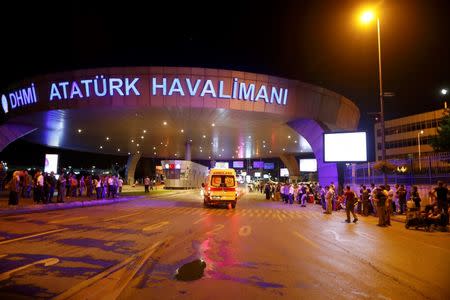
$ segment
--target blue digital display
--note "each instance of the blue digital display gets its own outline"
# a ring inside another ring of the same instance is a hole
[[[267,170],[273,170],[274,168],[274,163],[264,163],[264,169]]]
[[[242,161],[233,161],[233,168],[244,168],[244,162]]]
[[[253,168],[263,168],[264,166],[264,162],[262,161],[254,161],[253,164]]]

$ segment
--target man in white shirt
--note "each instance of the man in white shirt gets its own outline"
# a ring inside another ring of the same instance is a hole
[[[289,199],[289,203],[292,204],[293,204],[294,192],[294,187],[291,183],[289,186],[289,196],[288,194]]]

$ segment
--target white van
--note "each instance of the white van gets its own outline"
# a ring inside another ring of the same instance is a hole
[[[235,208],[237,201],[238,195],[237,186],[237,182],[236,173],[234,169],[211,169],[207,178],[204,188],[204,205],[207,206],[213,204],[231,204],[232,208]]]

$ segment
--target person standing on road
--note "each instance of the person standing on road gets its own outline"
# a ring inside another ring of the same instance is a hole
[[[94,185],[95,186],[97,199],[101,199],[102,197],[102,184],[101,179],[97,176],[96,176],[93,183]]]
[[[439,212],[442,212],[442,209],[445,215],[448,215],[448,189],[444,184],[442,181],[438,181],[438,185],[439,186],[434,189],[436,194],[437,204]]]
[[[395,184],[395,187],[393,199],[394,199],[392,205],[392,210],[393,214],[397,214],[399,211],[399,200],[397,191],[400,189],[399,184]]]
[[[12,178],[7,185],[7,189],[9,190],[9,196],[8,205],[18,205],[19,199],[19,194],[21,191],[20,180],[20,176],[18,171],[14,171]]]
[[[48,203],[52,203],[53,198],[56,186],[56,180],[53,170],[48,177],[47,180],[48,187],[47,200]]]
[[[393,209],[392,203],[393,201],[394,193],[390,186],[391,185],[386,185],[386,188],[388,195],[386,203],[385,218],[385,224],[389,226],[391,226],[390,219],[391,213],[392,215]]]
[[[289,192],[288,196],[289,200],[289,204],[293,204],[294,196],[294,187],[292,183],[290,184],[289,185]]]
[[[57,187],[58,192],[57,197],[57,202],[59,203],[63,203],[64,201],[64,197],[66,193],[66,180],[65,175],[63,172],[59,177],[56,185]]]
[[[266,183],[264,187],[264,191],[266,200],[269,200],[271,195],[270,196],[271,192],[271,189],[269,183]]]
[[[41,172],[42,171],[38,170],[35,175],[35,187],[34,191],[35,195],[35,199],[36,203],[44,202],[43,201],[43,193],[44,177]]]
[[[355,224],[358,220],[354,211],[355,203],[356,199],[354,191],[353,192],[350,188],[350,186],[346,186],[346,190],[344,194],[344,195],[346,202],[346,212],[347,218],[345,221],[348,223],[350,223],[351,219],[350,218],[350,212],[353,216],[353,221]]]
[[[417,186],[412,186],[411,193],[411,198],[415,204],[417,211],[420,211],[421,205],[421,199],[419,195]]]
[[[396,192],[398,198],[399,214],[403,214],[405,212],[406,202],[406,190],[404,185],[402,184]]]
[[[118,181],[118,186],[119,190],[118,193],[121,194],[122,192],[123,183],[123,179],[121,178],[119,178]]]
[[[145,193],[149,193],[149,190],[150,180],[148,176],[146,176],[144,180]]]
[[[377,225],[381,227],[385,227],[386,225],[385,213],[387,198],[388,198],[388,194],[386,190],[384,185],[381,185],[380,187],[375,190],[374,197],[375,195],[374,200],[376,204],[377,209],[378,219],[379,220]]]
[[[364,216],[368,216],[369,212],[369,206],[370,190],[367,189],[365,185],[363,185],[362,188],[361,196],[362,206],[362,215]]]
[[[332,187],[330,186],[325,186],[325,190],[327,190],[327,192],[325,196],[326,202],[326,211],[323,213],[328,214],[332,214],[332,200],[334,196],[334,191]]]

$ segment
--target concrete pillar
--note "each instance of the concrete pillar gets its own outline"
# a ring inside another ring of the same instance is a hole
[[[311,146],[315,156],[317,160],[318,170],[318,177],[319,183],[323,186],[328,185],[332,182],[337,186],[338,180],[338,169],[336,163],[325,163],[323,160],[323,134],[325,131],[325,127],[314,120],[310,119],[298,119],[288,123],[288,125],[301,135],[308,141]]]
[[[291,181],[297,181],[300,175],[299,165],[296,158],[294,154],[281,154],[280,158],[284,164],[288,169],[289,173],[289,177]]]
[[[134,175],[135,177],[135,173],[136,167],[142,155],[142,153],[135,153],[130,155],[129,154],[127,164],[125,177],[127,181],[128,184],[133,184],[135,180]]]
[[[185,160],[187,161],[191,161],[191,146],[190,142],[186,142],[185,155]]]
[[[7,124],[0,125],[0,151],[2,151],[12,142],[32,132],[37,129],[37,128],[19,124],[5,123]]]

